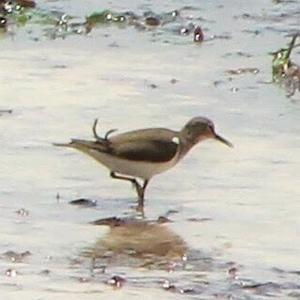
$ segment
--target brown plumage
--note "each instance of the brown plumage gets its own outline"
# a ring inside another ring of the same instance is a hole
[[[139,207],[143,207],[144,203],[144,195],[146,187],[150,179],[155,175],[163,172],[175,166],[189,151],[192,147],[201,141],[211,138],[218,140],[228,146],[232,147],[231,143],[215,133],[214,124],[209,119],[202,117],[195,117],[188,122],[180,131],[175,131],[163,128],[153,128],[136,130],[120,134],[110,135],[114,130],[109,131],[104,137],[100,137],[96,132],[97,119],[94,124],[93,130],[95,141],[89,141],[77,139],[72,139],[70,143],[64,144],[56,144],[54,145],[74,148],[92,157],[110,170],[110,174],[112,178],[130,181],[134,184],[139,198]],[[143,179],[143,185],[138,184],[137,178]]]

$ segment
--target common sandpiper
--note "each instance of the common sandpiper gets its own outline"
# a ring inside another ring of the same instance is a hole
[[[100,137],[96,132],[97,118],[94,123],[93,128],[94,141],[77,139],[71,139],[71,143],[57,144],[53,145],[74,148],[90,156],[109,169],[111,178],[129,181],[134,185],[138,196],[138,208],[143,208],[145,192],[147,185],[154,175],[164,172],[173,167],[188,153],[191,148],[200,142],[209,139],[215,139],[230,147],[234,147],[230,142],[216,133],[214,125],[212,121],[204,117],[195,117],[188,121],[180,131],[176,131],[164,128],[150,128],[131,131],[119,134],[111,135],[115,130],[109,130],[104,137]],[[138,178],[142,180],[142,184],[139,183]]]

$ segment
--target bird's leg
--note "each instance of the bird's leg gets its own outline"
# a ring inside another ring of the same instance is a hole
[[[96,120],[94,121],[92,129],[93,133],[95,139],[100,142],[104,142],[108,141],[108,138],[110,134],[118,130],[116,129],[112,129],[107,132],[104,137],[105,138],[100,137],[97,133],[96,129],[98,121],[98,119],[94,119]]]
[[[97,141],[102,142],[104,141],[104,139],[100,137],[97,133],[96,129],[98,121],[98,119],[94,119],[96,120],[94,121],[92,129],[94,137]]]
[[[108,140],[109,135],[118,130],[116,129],[112,129],[108,131],[107,131],[105,135],[104,140]]]
[[[144,191],[144,187],[141,186],[135,178],[123,176],[118,175],[114,172],[111,172],[110,175],[112,178],[117,179],[129,181],[132,183],[136,190],[138,195],[139,203],[141,198],[143,199],[144,195],[143,197]]]
[[[138,199],[138,208],[143,208],[144,206],[144,202],[145,190],[149,182],[149,180],[145,180],[142,186],[140,186],[140,193],[138,193],[139,198]]]

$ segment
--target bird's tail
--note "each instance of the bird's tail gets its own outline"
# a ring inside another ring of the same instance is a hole
[[[106,152],[107,148],[107,145],[98,141],[97,142],[93,141],[84,140],[76,139],[70,139],[72,140],[68,143],[55,143],[53,144],[54,146],[63,147],[73,148],[86,153],[93,149],[96,150]]]

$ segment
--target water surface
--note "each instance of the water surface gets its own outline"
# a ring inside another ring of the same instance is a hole
[[[49,1],[37,2],[40,9],[65,11],[81,20],[93,11],[109,8],[116,12],[132,11],[140,15],[150,10],[158,14],[189,6],[182,11],[182,19],[166,26],[141,31],[131,26],[100,26],[88,35],[72,35],[64,39],[49,39],[39,25],[33,24],[23,27],[13,27],[10,32],[1,36],[0,109],[12,109],[13,113],[0,115],[1,163],[1,198],[0,289],[4,299],[105,299],[171,298],[222,299],[300,299],[299,273],[300,261],[299,149],[300,145],[299,108],[299,93],[289,100],[282,89],[271,83],[271,58],[267,53],[286,46],[290,39],[287,35],[298,31],[300,10],[298,1],[283,1],[277,4],[272,1],[175,1],[163,4],[159,1],[146,2],[88,1]],[[121,131],[158,125],[179,130],[187,120],[196,115],[205,115],[214,121],[218,132],[234,143],[235,148],[231,150],[213,141],[200,144],[175,168],[153,179],[148,188],[145,211],[147,221],[166,214],[172,222],[160,225],[186,247],[187,263],[182,265],[181,257],[163,257],[163,261],[147,263],[139,257],[113,256],[116,261],[96,258],[95,276],[91,276],[90,258],[82,254],[100,241],[111,236],[106,226],[94,226],[88,222],[107,217],[135,217],[135,193],[129,184],[111,180],[106,169],[79,153],[53,147],[51,143],[68,141],[70,137],[91,138],[93,119],[99,118],[100,132],[115,128]],[[184,36],[177,34],[177,28],[190,22],[202,26],[206,40],[201,44],[194,43],[192,35]],[[67,202],[81,197],[97,200],[97,206],[88,208],[74,207]],[[258,74],[229,75],[227,71],[245,67],[258,68]],[[106,282],[115,274],[126,279],[122,289],[116,289]],[[6,251],[31,252],[15,263]],[[8,268],[17,271],[17,276],[6,276]],[[299,51],[294,50],[293,59],[300,62]],[[104,263],[106,268],[105,273],[100,270]]]

